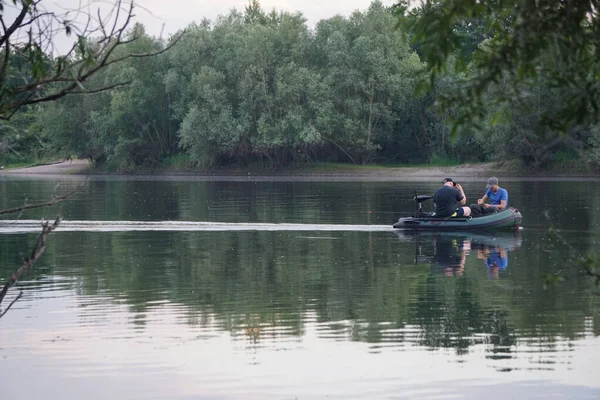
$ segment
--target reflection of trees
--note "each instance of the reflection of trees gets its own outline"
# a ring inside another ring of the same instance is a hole
[[[515,344],[515,335],[509,327],[508,321],[509,311],[485,310],[477,298],[484,293],[480,293],[470,279],[462,279],[446,282],[439,276],[430,275],[422,284],[418,297],[411,307],[414,320],[422,329],[422,335],[419,342],[427,347],[455,347],[459,353],[465,352],[469,346],[482,340],[477,338],[473,335],[488,335],[485,340],[489,343],[498,346],[510,346]]]
[[[0,242],[0,277],[7,277],[14,271],[15,265],[19,265],[23,261],[19,253],[27,251],[30,246],[30,241],[27,239],[39,236],[40,235],[30,235],[29,237],[26,235],[5,235]],[[40,275],[33,275],[34,278]]]
[[[58,233],[44,265],[56,265],[54,273],[75,277],[74,289],[83,296],[107,296],[127,305],[132,315],[130,322],[142,330],[152,305],[165,300],[184,307],[186,322],[228,331],[235,337],[246,338],[252,343],[280,337],[303,335],[308,314],[313,314],[320,334],[325,338],[349,339],[370,342],[409,342],[433,348],[452,347],[462,354],[474,343],[494,344],[490,358],[499,357],[515,345],[517,336],[548,337],[562,336],[576,337],[585,331],[585,319],[591,317],[593,308],[585,296],[569,297],[568,293],[580,291],[585,287],[586,280],[564,282],[573,287],[564,291],[544,291],[540,280],[531,279],[540,264],[528,263],[526,254],[521,268],[512,264],[510,280],[492,281],[486,278],[485,266],[474,255],[468,258],[464,277],[448,279],[434,267],[413,264],[414,243],[401,243],[387,233],[324,233],[314,234],[278,232],[138,232],[134,233]],[[511,282],[528,283],[527,290],[512,287]],[[317,239],[303,236],[325,236],[334,239]],[[71,251],[68,265],[62,255]],[[409,333],[410,328],[418,328],[418,334]]]

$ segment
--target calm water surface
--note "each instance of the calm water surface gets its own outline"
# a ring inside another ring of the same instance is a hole
[[[61,206],[66,221],[92,221],[110,228],[100,232],[74,224],[49,236],[47,253],[9,295],[4,306],[23,289],[23,296],[0,321],[0,379],[6,399],[269,399],[544,398],[600,399],[598,360],[600,356],[600,296],[592,281],[581,273],[572,258],[600,247],[600,188],[592,182],[505,181],[511,204],[523,211],[524,227],[520,233],[491,236],[478,234],[409,235],[392,232],[391,223],[412,211],[414,190],[426,195],[439,186],[434,182],[247,182],[110,179],[92,179],[77,197]],[[0,209],[49,199],[57,181],[0,178]],[[19,252],[27,252],[38,235],[3,225],[0,236],[0,277],[5,278],[20,264]],[[145,221],[223,222],[224,229],[204,231],[124,229],[121,221],[144,225]],[[285,226],[276,229],[228,230],[227,223],[304,224],[298,231]],[[470,201],[482,195],[485,182],[464,182]],[[27,212],[20,219],[33,220],[56,214],[57,208]],[[79,182],[65,180],[58,192],[75,187]],[[561,281],[548,287],[545,283],[550,276],[561,276]],[[562,239],[547,231],[550,226],[561,228]],[[332,229],[342,223],[347,229]]]

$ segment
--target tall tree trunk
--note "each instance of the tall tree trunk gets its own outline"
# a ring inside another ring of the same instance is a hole
[[[366,157],[363,158],[363,164],[369,161],[370,156],[372,136],[373,118],[373,113],[374,91],[374,81],[372,78],[371,80],[369,100],[369,111],[368,122],[367,133],[366,150],[367,152]]]

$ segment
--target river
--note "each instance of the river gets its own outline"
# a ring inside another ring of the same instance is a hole
[[[413,193],[430,194],[440,185],[436,182],[228,179],[92,177],[74,197],[62,203],[63,226],[49,236],[46,253],[8,295],[2,309],[23,290],[23,295],[0,321],[0,374],[6,399],[340,399],[539,398],[560,397],[572,399],[600,398],[597,361],[600,357],[600,288],[582,272],[576,257],[600,249],[600,186],[590,180],[506,180],[499,183],[509,191],[509,205],[518,207],[524,217],[522,230],[495,235],[475,234],[414,235],[392,231],[391,224],[414,211]],[[36,241],[41,217],[54,217],[60,207],[46,208],[4,218],[0,225],[0,276],[4,279],[21,264],[21,257]],[[66,193],[82,181],[76,177],[53,178],[0,177],[0,209],[49,200],[53,193]],[[461,182],[471,203],[483,194],[486,180]]]

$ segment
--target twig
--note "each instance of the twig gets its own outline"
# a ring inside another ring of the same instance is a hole
[[[322,138],[331,143],[341,150],[354,164],[358,164],[357,163],[347,151],[337,143],[330,139],[322,135]]]
[[[60,92],[53,95],[49,95],[44,97],[32,100],[27,104],[33,104],[45,102],[53,101],[57,99],[68,95],[81,94],[92,94],[99,93],[107,91],[123,86],[130,84],[133,81],[129,81],[125,82],[117,83],[112,85],[90,90],[85,90],[70,91]]]
[[[11,26],[6,30],[5,30],[4,34],[0,39],[0,47],[4,45],[4,42],[20,27],[24,20],[30,9],[28,4],[23,2],[23,7]]]
[[[52,224],[48,220],[42,221],[42,231],[35,246],[29,256],[23,256],[23,265],[13,273],[5,283],[0,293],[0,304],[1,304],[9,288],[15,284],[20,277],[34,265],[38,258],[42,256],[46,248],[46,237],[59,226],[62,218],[60,212]],[[4,210],[0,211],[0,215],[5,214],[19,212],[21,213],[25,210],[50,206],[69,198],[81,189],[87,182],[88,176],[85,181],[78,185],[76,189],[63,196],[59,196],[56,194],[59,184],[55,187],[52,201],[44,203],[29,205],[25,204],[24,206],[8,210]],[[4,315],[21,296],[22,292],[20,293],[0,316],[0,318]]]
[[[47,220],[42,223],[42,231],[36,244],[30,256],[24,258],[24,262],[22,266],[14,272],[11,275],[4,285],[3,289],[0,292],[0,304],[1,304],[9,288],[16,283],[16,282],[21,276],[24,273],[31,267],[44,252],[46,248],[46,237],[59,226],[61,219],[60,213],[51,225]]]
[[[87,181],[87,180],[77,186],[74,190],[63,196],[58,196],[54,193],[51,201],[43,203],[31,204],[25,204],[22,206],[10,209],[0,210],[0,215],[2,215],[21,212],[27,210],[40,208],[44,207],[48,207],[65,200],[69,198],[79,191],[83,187]]]
[[[23,291],[21,290],[18,296],[14,299],[13,300],[5,310],[0,314],[0,318],[2,318],[10,309],[22,296],[23,295]]]

